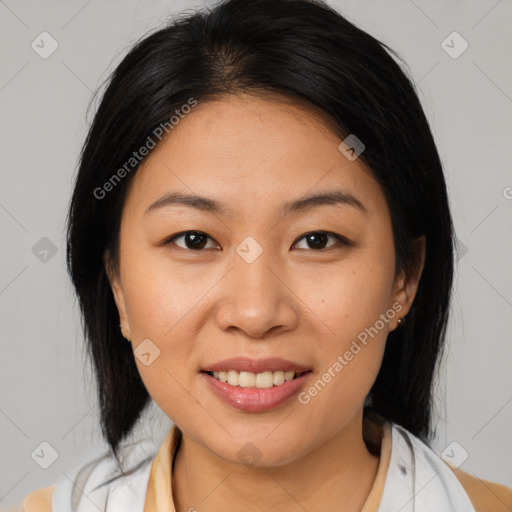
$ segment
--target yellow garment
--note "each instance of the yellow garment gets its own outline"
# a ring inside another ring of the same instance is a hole
[[[173,502],[172,487],[172,465],[181,440],[181,431],[174,424],[164,439],[152,464],[148,485],[144,512],[176,512]],[[459,469],[452,469],[464,488],[477,512],[510,512],[512,508],[512,489],[499,484],[477,478]],[[391,451],[391,426],[387,421],[380,424],[367,424],[364,433],[365,442],[380,449],[380,457],[377,474],[371,490],[361,512],[377,512],[383,492]],[[56,485],[52,485],[35,491],[29,494],[22,503],[23,512],[52,512],[51,496]]]

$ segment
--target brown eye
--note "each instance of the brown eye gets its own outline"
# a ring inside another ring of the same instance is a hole
[[[185,246],[184,247],[178,244],[175,244],[179,247],[186,249],[196,250],[197,251],[205,248],[208,239],[212,239],[204,233],[197,231],[187,231],[180,234],[176,235],[169,239],[166,243],[175,243],[174,241],[178,239],[183,238]]]
[[[312,232],[305,235],[298,240],[304,239],[308,245],[308,247],[302,247],[307,250],[307,249],[320,250],[333,247],[336,243],[326,247],[327,241],[330,238],[334,239],[344,245],[347,245],[347,241],[340,236],[333,233],[322,231],[318,231],[316,232]]]

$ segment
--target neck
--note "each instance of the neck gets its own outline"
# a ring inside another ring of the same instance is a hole
[[[305,509],[309,512],[340,509],[340,503],[345,512],[360,511],[370,492],[377,472],[379,457],[370,453],[363,439],[362,409],[348,424],[327,442],[292,463],[276,467],[248,467],[230,463],[214,454],[206,448],[183,435],[174,463],[173,474],[173,498],[177,512],[186,512],[197,509],[206,512],[223,510],[266,511],[294,512]]]

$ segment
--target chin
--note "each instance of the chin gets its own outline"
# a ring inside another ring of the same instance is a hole
[[[279,467],[292,463],[302,456],[304,448],[304,440],[302,436],[287,435],[286,430],[272,433],[272,429],[255,431],[253,427],[246,431],[242,430],[237,434],[230,433],[234,436],[227,439],[229,445],[226,445],[226,435],[219,444],[215,443],[209,446],[210,450],[218,456],[230,463],[250,468]]]

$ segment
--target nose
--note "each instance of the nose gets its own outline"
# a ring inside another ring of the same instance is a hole
[[[299,320],[298,314],[297,299],[292,290],[291,283],[287,281],[287,274],[281,269],[276,267],[263,251],[251,264],[235,253],[233,267],[222,281],[222,291],[216,311],[216,320],[219,328],[225,331],[238,331],[247,337],[259,339],[274,335],[281,331],[295,330]]]

